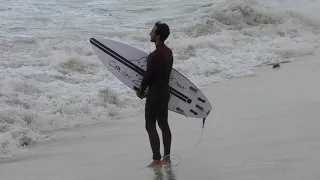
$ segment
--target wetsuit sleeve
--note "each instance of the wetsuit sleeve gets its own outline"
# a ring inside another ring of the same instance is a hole
[[[155,59],[154,59],[152,54],[150,54],[147,59],[147,66],[146,71],[143,77],[141,84],[141,92],[144,92],[146,88],[147,88],[151,81],[153,77],[154,72],[152,71],[155,71]]]

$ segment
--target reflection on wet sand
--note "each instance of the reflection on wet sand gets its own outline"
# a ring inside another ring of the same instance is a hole
[[[157,180],[177,180],[176,177],[176,176],[173,171],[171,166],[164,166],[166,167],[158,168],[153,168],[154,174],[154,178],[152,179]],[[166,173],[163,173],[164,172]]]

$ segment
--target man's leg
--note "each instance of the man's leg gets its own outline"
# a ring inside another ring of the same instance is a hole
[[[158,120],[158,124],[162,132],[163,141],[164,151],[164,160],[166,160],[170,161],[170,156],[169,156],[171,149],[171,141],[172,137],[170,128],[168,122],[168,107],[169,95],[165,95],[162,100],[159,104],[158,111],[157,115],[158,114],[157,118]]]
[[[160,147],[160,143],[159,136],[157,132],[156,126],[157,110],[157,105],[155,102],[153,97],[152,96],[148,96],[150,97],[147,97],[145,108],[145,118],[146,122],[145,126],[147,133],[148,131],[149,139],[150,143],[153,154],[153,160],[161,160]]]

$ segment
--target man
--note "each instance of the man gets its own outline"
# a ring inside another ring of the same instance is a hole
[[[145,127],[149,137],[151,147],[153,154],[153,162],[147,167],[157,167],[163,165],[161,164],[168,165],[171,163],[170,156],[169,157],[171,146],[171,133],[168,122],[168,102],[170,97],[169,90],[169,80],[172,68],[173,63],[173,59],[172,50],[165,45],[164,42],[170,34],[170,30],[167,24],[159,22],[157,22],[150,33],[151,41],[155,43],[156,49],[148,56],[147,61],[147,67],[146,71],[142,80],[140,89],[137,93],[137,96],[142,99],[145,97],[145,91],[147,87],[149,87],[148,92],[146,99],[145,112],[145,118],[146,122]],[[160,142],[158,134],[156,128],[156,120],[162,132],[164,151],[164,156],[161,161],[160,146]]]

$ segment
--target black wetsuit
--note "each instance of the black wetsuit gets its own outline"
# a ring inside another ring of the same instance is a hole
[[[171,49],[167,47],[164,43],[161,43],[156,46],[156,50],[149,55],[147,59],[147,69],[141,83],[141,91],[143,92],[149,85],[148,93],[146,98],[145,113],[145,118],[146,122],[145,126],[149,136],[151,146],[153,153],[153,160],[161,160],[160,147],[160,142],[158,134],[156,128],[156,120],[162,132],[164,151],[164,156],[170,155],[171,141],[171,132],[168,123],[168,102],[170,97],[169,90],[169,80],[172,68],[173,61],[173,57]]]

